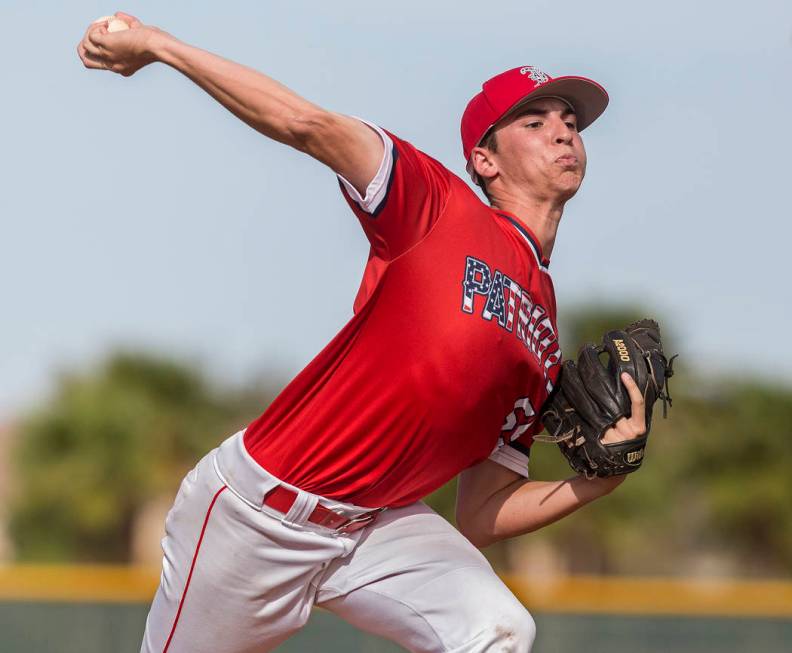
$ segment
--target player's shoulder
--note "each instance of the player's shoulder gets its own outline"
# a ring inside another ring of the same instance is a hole
[[[431,186],[445,197],[444,206],[446,213],[449,208],[458,216],[478,217],[479,224],[493,223],[493,216],[491,208],[476,193],[467,182],[437,157],[414,144],[411,140],[384,127],[379,127],[387,139],[386,146],[391,147],[391,177],[397,176],[400,171],[404,183],[411,186],[416,193],[419,187],[411,185],[421,179],[432,182]]]
[[[452,192],[458,200],[464,204],[468,210],[474,210],[484,216],[490,216],[490,207],[481,199],[464,179],[436,157],[415,145],[410,141],[388,131],[384,130],[390,137],[394,145],[394,154],[413,158],[442,176],[448,185],[448,190]]]
[[[384,132],[389,138],[392,144],[394,157],[402,156],[414,161],[418,161],[427,164],[448,175],[454,174],[441,162],[436,158],[414,144],[410,140],[403,138],[387,129],[382,128]]]

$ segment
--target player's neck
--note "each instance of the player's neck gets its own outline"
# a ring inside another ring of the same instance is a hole
[[[563,214],[564,204],[556,201],[524,197],[501,196],[492,198],[492,207],[505,211],[515,216],[531,230],[538,239],[545,257],[551,257],[560,221]]]

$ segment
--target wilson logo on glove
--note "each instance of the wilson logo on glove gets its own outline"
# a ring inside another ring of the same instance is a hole
[[[641,461],[644,455],[644,448],[642,447],[641,449],[634,451],[628,452],[625,457],[626,462],[629,464],[633,464],[637,463]]]

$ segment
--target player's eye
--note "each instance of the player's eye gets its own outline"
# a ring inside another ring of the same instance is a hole
[[[527,123],[525,126],[529,128],[535,129],[541,126],[543,122],[539,121],[534,121]]]
[[[575,131],[577,128],[576,123],[574,122],[568,121],[564,124],[571,130]]]

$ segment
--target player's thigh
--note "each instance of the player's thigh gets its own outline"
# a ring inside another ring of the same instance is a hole
[[[535,626],[531,616],[497,576],[481,553],[447,522],[423,504],[415,504],[409,507],[385,512],[373,528],[367,529],[352,555],[342,561],[334,561],[323,576],[317,601],[320,605],[360,628],[395,641],[409,650],[425,653],[442,651],[473,652],[494,650],[517,653],[530,651],[535,635]]]
[[[161,582],[147,620],[141,652],[198,653],[261,653],[272,649],[303,625],[309,616],[315,594],[312,581],[330,560],[343,552],[341,545],[331,538],[292,528],[273,517],[252,508],[226,487],[215,472],[210,454],[185,479],[166,521]]]

